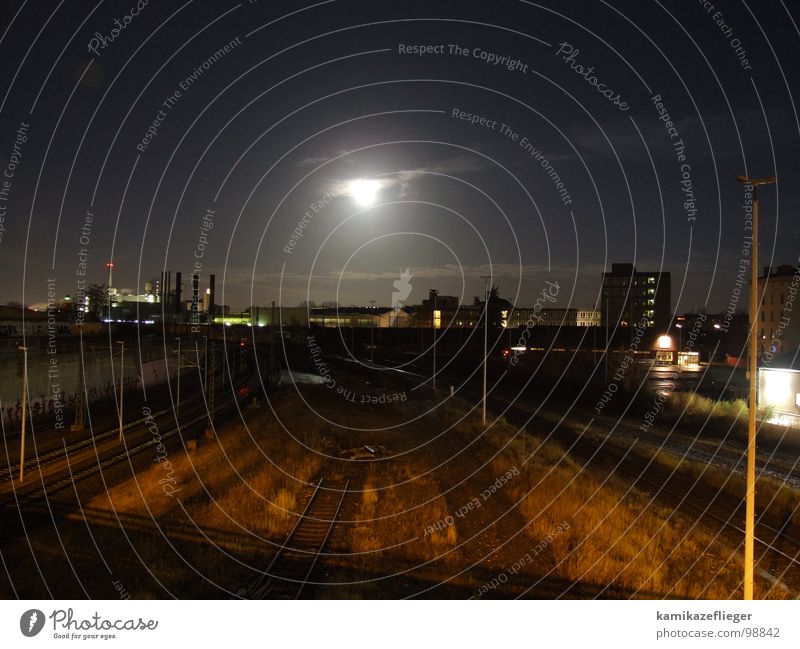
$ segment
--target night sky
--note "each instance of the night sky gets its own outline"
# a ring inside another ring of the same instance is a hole
[[[378,2],[371,1],[283,2],[92,2],[2,2],[0,166],[6,182],[0,201],[3,300],[29,304],[46,300],[47,279],[55,279],[58,295],[74,293],[82,248],[90,282],[106,282],[105,262],[115,261],[114,286],[138,292],[165,268],[190,275],[197,261],[204,286],[209,272],[217,275],[219,299],[236,310],[254,304],[338,301],[342,305],[390,304],[394,282],[407,267],[412,275],[408,304],[420,303],[431,287],[471,302],[490,273],[504,296],[522,306],[532,303],[547,281],[558,282],[560,306],[596,304],[602,272],[613,262],[633,262],[640,271],[670,270],[674,310],[725,310],[734,287],[746,229],[745,195],[736,175],[777,176],[778,185],[761,189],[761,265],[796,264],[800,251],[798,83],[799,9],[791,3],[722,1]],[[380,182],[375,203],[362,207],[348,191],[356,178]],[[88,239],[80,240],[88,211],[93,218]],[[306,214],[302,237],[289,241]]]

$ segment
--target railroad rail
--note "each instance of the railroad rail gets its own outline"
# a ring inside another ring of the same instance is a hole
[[[200,402],[196,405],[180,423],[176,422],[171,408],[151,413],[158,426],[158,437],[154,436],[147,428],[146,416],[126,423],[124,429],[131,431],[130,440],[124,447],[111,443],[118,434],[118,429],[113,429],[59,448],[25,462],[31,479],[20,485],[12,485],[10,490],[5,485],[0,496],[0,505],[16,509],[32,510],[48,506],[49,499],[56,494],[74,485],[134,456],[196,425],[208,420],[208,413]],[[230,396],[217,406],[220,411],[233,406],[238,397]],[[42,476],[42,469],[52,469]]]
[[[319,558],[323,553],[338,519],[349,485],[349,479],[338,487],[333,481],[329,487],[327,482],[321,478],[317,483],[297,521],[263,573],[245,590],[244,599],[298,599],[310,580]]]

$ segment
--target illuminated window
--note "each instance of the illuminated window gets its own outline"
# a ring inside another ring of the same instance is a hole
[[[441,310],[436,309],[438,310],[434,310],[433,315],[433,325],[435,329],[441,328]]]

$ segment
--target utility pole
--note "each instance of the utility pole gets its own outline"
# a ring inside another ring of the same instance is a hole
[[[82,333],[82,325],[78,325],[79,330],[81,357],[81,364],[79,370],[79,384],[75,402],[75,418],[69,429],[73,432],[85,432],[85,400],[86,396],[85,375],[86,370],[84,360],[84,348]]]
[[[205,437],[212,440],[214,436],[214,421],[215,399],[215,350],[214,341],[207,338],[208,349],[206,361],[207,365],[206,378],[206,394],[209,422],[205,432]]]
[[[73,432],[81,432],[85,431],[85,400],[86,396],[85,377],[85,367],[82,363],[79,372],[79,387],[75,402],[75,418],[69,429]]]
[[[370,329],[371,333],[370,352],[371,350],[371,364],[374,365],[374,348],[375,350],[374,341],[374,329],[375,325],[374,320],[374,308],[375,300],[369,300],[371,311],[371,317],[370,321],[371,325]]]
[[[180,336],[176,338],[178,344],[177,349],[177,375],[176,398],[176,419],[179,423],[180,407],[180,393],[181,371],[182,367],[181,350],[181,341]]]
[[[747,480],[745,526],[744,591],[744,600],[753,600],[755,497],[756,435],[757,387],[758,319],[760,302],[758,291],[758,186],[776,183],[776,177],[754,179],[746,176],[738,176],[736,180],[753,189],[753,211],[750,304],[750,319],[749,382],[747,465]]]
[[[432,289],[429,291],[433,298],[432,311],[433,344],[432,348],[433,356],[432,383],[432,387],[435,392],[436,389],[436,329],[437,331],[436,322],[436,315],[437,311],[436,306],[436,299],[438,295],[438,290]]]
[[[270,332],[270,354],[269,358],[270,384],[273,385],[277,385],[278,375],[276,364],[276,333],[274,330]]]
[[[124,341],[116,341],[120,346],[120,376],[119,399],[119,441],[123,442],[123,410],[124,388],[124,353],[125,345]]]
[[[608,383],[609,367],[609,353],[610,349],[609,344],[609,332],[610,310],[609,305],[610,281],[608,286],[603,285],[603,298],[605,302],[605,310],[601,310],[601,315],[605,320],[605,336],[604,365],[604,380],[607,385]]]
[[[487,419],[487,376],[488,354],[488,330],[489,308],[489,281],[492,276],[481,276],[485,281],[485,285],[484,296],[485,300],[484,311],[484,347],[483,370],[483,384],[482,407],[482,423],[485,427]]]
[[[28,375],[27,372],[27,358],[28,346],[18,346],[19,350],[23,351],[23,373],[22,396],[21,431],[20,454],[20,467],[19,480],[22,484],[24,477],[25,449],[26,418],[27,410]]]

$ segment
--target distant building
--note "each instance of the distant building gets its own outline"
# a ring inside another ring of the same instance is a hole
[[[576,310],[577,314],[575,326],[582,327],[601,326],[602,322],[602,315],[601,310],[593,308],[577,308]]]
[[[764,267],[764,274],[758,278],[758,294],[762,296],[759,318],[758,329],[762,357],[767,359],[774,355],[779,355],[800,347],[800,309],[794,309],[800,280],[800,269],[790,265],[781,265],[776,268]]]
[[[541,308],[520,307],[512,310],[511,316],[508,320],[508,326],[512,328],[519,328],[528,326],[532,323],[537,326],[579,327],[600,326],[601,322],[601,311],[592,307],[564,308],[555,307]]]
[[[614,263],[611,272],[603,272],[603,279],[601,305],[601,318],[603,323],[611,327],[632,327],[644,321],[657,332],[666,332],[671,318],[671,277],[669,272],[638,272],[632,264],[622,264]]]
[[[431,288],[428,298],[423,300],[421,307],[417,310],[415,320],[416,326],[425,327],[447,328],[449,326],[471,326],[469,325],[457,325],[458,321],[470,320],[469,316],[459,312],[463,310],[457,296],[448,296],[439,294]]]
[[[309,324],[313,326],[334,327],[377,327],[404,326],[408,318],[408,312],[401,308],[396,314],[394,309],[386,307],[315,307],[310,310]]]

